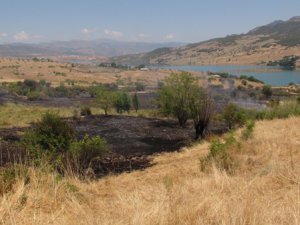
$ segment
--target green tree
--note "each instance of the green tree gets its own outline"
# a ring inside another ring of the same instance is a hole
[[[129,93],[124,92],[120,92],[116,94],[114,104],[115,107],[117,112],[121,114],[126,111],[127,112],[129,113],[131,106],[130,102],[130,98],[128,94]]]
[[[229,129],[231,129],[235,127],[236,126],[240,126],[244,125],[246,121],[246,117],[245,114],[236,104],[230,103],[224,108],[222,116],[224,120],[227,124]]]
[[[137,113],[137,111],[138,111],[140,106],[139,99],[137,95],[137,93],[135,93],[132,98],[132,103],[133,107]]]
[[[161,88],[159,92],[158,105],[163,113],[173,116],[177,118],[180,126],[185,126],[188,119],[192,119],[194,123],[194,127],[196,132],[196,138],[204,137],[207,129],[212,117],[214,111],[214,107],[213,101],[209,96],[204,89],[199,86],[198,80],[189,73],[185,72],[179,74],[171,74],[165,81],[165,85]]]
[[[191,74],[186,72],[182,72],[181,74],[174,73],[165,79],[165,83],[163,87],[159,91],[158,105],[160,109],[164,114],[169,115],[176,117],[181,127],[184,127],[190,115],[189,101],[188,100],[190,95],[191,87],[193,86],[197,86],[197,81]]]
[[[99,86],[95,91],[96,95],[96,101],[99,106],[99,107],[103,109],[105,113],[105,115],[108,115],[108,111],[112,108],[114,104],[114,100],[115,96],[113,91],[109,90],[108,88]]]

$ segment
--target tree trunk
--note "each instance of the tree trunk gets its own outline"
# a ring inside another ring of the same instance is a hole
[[[195,125],[196,136],[196,140],[200,139],[201,137],[201,139],[205,137],[205,133],[206,129],[207,126],[200,123],[199,123]]]

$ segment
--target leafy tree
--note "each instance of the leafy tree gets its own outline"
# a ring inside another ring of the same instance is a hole
[[[245,114],[244,113],[236,104],[230,103],[225,107],[223,111],[223,115],[222,115],[224,120],[227,124],[229,129],[231,129],[235,127],[236,126],[241,126],[245,124],[246,118]]]
[[[198,80],[189,73],[185,72],[179,74],[171,74],[166,80],[164,85],[159,92],[159,97],[158,102],[159,106],[164,114],[171,115],[177,118],[180,126],[184,126],[189,118],[193,120],[196,133],[196,139],[204,137],[208,126],[212,118],[214,110],[214,106],[213,101],[206,92],[205,90],[198,85]]]
[[[130,99],[128,93],[124,92],[120,92],[118,93],[117,93],[115,98],[114,105],[116,109],[117,112],[121,114],[125,111],[127,111],[129,114],[130,106],[131,108]]]
[[[99,86],[95,91],[97,98],[96,96],[96,101],[99,106],[99,107],[103,109],[105,113],[105,115],[108,115],[108,111],[113,107],[114,103],[114,96],[115,98],[114,92],[105,87],[103,87]]]
[[[159,91],[158,105],[161,110],[164,114],[173,116],[177,118],[180,126],[184,127],[190,115],[189,100],[190,95],[191,87],[197,86],[197,81],[191,74],[186,72],[182,72],[181,74],[174,73],[165,79],[165,84]]]
[[[133,107],[135,110],[137,112],[140,106],[139,100],[137,94],[138,93],[135,93],[132,98],[132,103]]]

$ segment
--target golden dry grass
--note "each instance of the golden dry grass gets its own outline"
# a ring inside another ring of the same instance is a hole
[[[71,63],[49,62],[38,62],[31,60],[24,60],[12,58],[0,58],[0,82],[13,82],[22,81],[25,79],[32,79],[37,81],[41,80],[45,80],[52,83],[53,86],[58,86],[63,82],[67,85],[69,80],[74,81],[78,85],[85,86],[90,85],[94,82],[103,83],[114,83],[121,79],[124,83],[135,82],[140,80],[151,85],[156,85],[158,80],[162,80],[169,75],[170,71],[156,71],[122,70],[110,68],[104,68],[89,66],[77,65],[73,68]]]
[[[73,178],[58,179],[55,175],[31,169],[30,183],[24,186],[24,181],[20,180],[15,184],[11,193],[6,194],[0,198],[0,224],[6,225],[19,224],[37,224],[41,225],[52,224],[80,224],[141,225],[166,224],[171,225],[198,224],[249,225],[259,224],[263,225],[276,224],[296,225],[300,224],[300,132],[300,118],[291,118],[284,120],[266,121],[257,123],[254,133],[254,138],[242,143],[240,157],[240,166],[234,175],[230,176],[223,172],[215,169],[210,173],[201,172],[199,166],[199,157],[207,155],[209,143],[201,144],[177,153],[162,154],[153,158],[156,165],[145,170],[117,176],[110,176],[98,181],[83,182]]]

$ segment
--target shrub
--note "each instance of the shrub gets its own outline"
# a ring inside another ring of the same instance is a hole
[[[90,138],[90,137],[86,135],[83,139],[79,141],[75,141],[71,144],[70,149],[69,155],[70,157],[70,161],[78,170],[82,171],[85,169],[94,167],[93,162],[101,160],[109,151],[108,149],[107,142],[102,138],[98,136],[97,136]]]
[[[115,97],[114,106],[117,112],[121,114],[126,111],[127,112],[129,113],[131,106],[130,98],[128,94],[129,93],[123,92],[118,92]]]
[[[47,154],[51,156],[56,156],[60,153],[66,152],[68,150],[71,143],[75,137],[75,132],[73,128],[66,122],[61,119],[57,114],[47,113],[42,117],[41,121],[36,124],[34,128],[33,128],[26,133],[23,140],[25,145],[27,149],[33,156],[37,157],[41,157],[43,153]]]
[[[241,83],[242,85],[246,86],[248,84],[246,80],[242,80]]]
[[[222,116],[224,121],[227,123],[229,129],[235,128],[237,126],[239,127],[245,124],[246,118],[246,116],[242,109],[241,109],[236,105],[232,103],[230,103],[224,108]]]
[[[212,142],[210,146],[210,150],[209,155],[201,159],[200,158],[201,170],[204,171],[208,171],[211,167],[213,163],[218,169],[227,171],[228,172],[233,174],[234,170],[237,166],[237,160],[234,159],[234,152],[239,151],[240,147],[240,143],[236,141],[236,140],[233,133],[230,133],[225,136],[224,140],[217,139]]]
[[[30,91],[27,95],[27,97],[29,101],[33,101],[41,99],[41,95],[40,92],[36,91]]]
[[[23,142],[31,158],[36,165],[50,165],[52,169],[56,169],[59,173],[72,172],[77,172],[81,174],[88,168],[95,169],[99,164],[99,160],[103,159],[104,155],[109,152],[106,141],[98,136],[91,138],[86,136],[78,142],[75,137],[75,132],[71,126],[60,118],[55,114],[46,113],[43,117],[41,121],[32,129],[24,134]]]
[[[262,91],[262,93],[267,99],[271,97],[273,93],[272,94],[272,90],[271,86],[267,85],[263,86],[261,93]]]
[[[243,131],[242,132],[242,139],[247,140],[248,140],[248,139],[253,137],[253,133],[255,125],[255,121],[254,120],[251,120],[247,121],[246,125]]]
[[[86,106],[82,106],[84,107],[81,107],[80,114],[82,116],[91,116],[92,114],[90,107]]]

